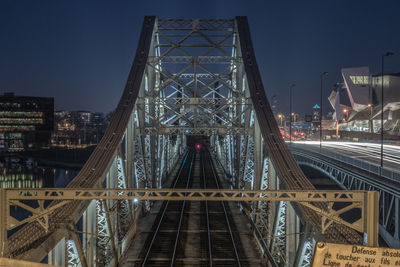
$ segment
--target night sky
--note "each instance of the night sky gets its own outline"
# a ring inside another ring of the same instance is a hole
[[[327,98],[335,82],[341,82],[340,68],[346,67],[369,66],[373,74],[380,72],[382,54],[389,50],[396,54],[387,59],[385,66],[387,72],[400,72],[400,0],[388,1],[305,1],[206,1],[166,1],[72,1],[56,0],[42,1],[0,0],[0,93],[11,92],[21,95],[55,97],[55,110],[83,110],[109,112],[115,108],[123,90],[134,56],[144,15],[155,15],[161,17],[188,17],[231,18],[238,15],[248,16],[257,59],[269,101],[275,93],[278,100],[278,110],[288,113],[289,107],[288,93],[290,84],[295,83],[293,111],[301,114],[310,113],[313,105],[319,102],[320,73],[324,71],[330,72],[324,83],[324,105],[328,108]]]

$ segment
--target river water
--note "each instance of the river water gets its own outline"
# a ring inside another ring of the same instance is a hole
[[[0,160],[0,188],[63,188],[74,178],[79,171],[78,169],[64,168],[44,166],[37,162],[31,159],[25,160],[13,157],[2,157]]]

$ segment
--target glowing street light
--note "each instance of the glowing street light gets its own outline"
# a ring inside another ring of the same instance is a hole
[[[278,114],[278,119],[279,117],[281,124],[280,122],[282,128],[283,126],[283,119],[284,115],[282,114]]]

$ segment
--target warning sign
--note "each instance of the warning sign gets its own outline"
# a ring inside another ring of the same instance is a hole
[[[400,266],[400,249],[369,247],[358,245],[348,245],[329,243],[321,242],[317,242],[315,249],[312,267],[320,267],[324,266],[335,267],[379,267]]]

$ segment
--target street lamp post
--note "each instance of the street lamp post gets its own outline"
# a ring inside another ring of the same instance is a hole
[[[282,114],[278,114],[278,119],[279,117],[281,124],[280,122],[282,128],[283,126],[283,115]]]
[[[290,143],[291,145],[292,137],[292,124],[291,126],[292,120],[292,88],[296,86],[297,85],[293,84],[290,87],[290,110],[289,115],[290,119],[289,124],[289,133]]]
[[[383,147],[384,129],[383,125],[384,117],[384,113],[383,115],[384,109],[384,58],[390,56],[394,54],[391,52],[387,52],[383,55],[382,56],[382,74],[381,80],[382,78],[381,85],[381,167],[380,165],[381,169],[380,172],[382,177],[383,165]]]
[[[371,103],[369,103],[368,106],[370,109],[369,128],[369,132],[372,133],[373,133],[373,117],[372,119],[373,111],[373,104]]]
[[[322,102],[323,96],[322,98],[323,86],[323,77],[329,73],[327,72],[322,72],[320,76],[320,150],[321,152],[322,144],[322,106],[323,108]]]

